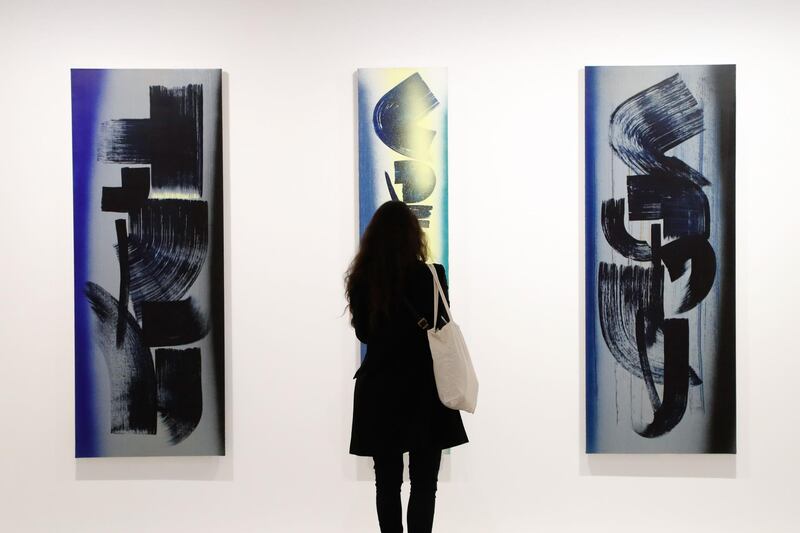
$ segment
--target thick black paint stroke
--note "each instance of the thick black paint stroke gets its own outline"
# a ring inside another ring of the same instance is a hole
[[[195,342],[205,337],[209,330],[208,320],[193,302],[192,297],[184,300],[159,302],[147,301],[143,302],[141,307],[142,315],[142,329],[146,346],[176,346]]]
[[[436,176],[434,170],[427,163],[411,160],[399,160],[394,162],[395,178],[395,183],[402,184],[403,201],[407,203],[415,203],[423,201],[431,195],[435,188],[436,184]]]
[[[647,242],[636,239],[627,231],[624,218],[625,210],[625,199],[614,200],[614,198],[601,203],[601,223],[604,235],[607,241],[614,249],[625,257],[639,261],[649,261],[651,258],[651,249]]]
[[[694,308],[702,301],[712,288],[716,273],[716,256],[713,248],[704,237],[684,237],[671,242],[662,248],[662,259],[669,272],[671,280],[675,281],[686,273],[687,262],[691,261],[691,270],[685,294],[677,312],[683,313]]]
[[[385,171],[385,180],[390,196],[391,200],[396,201],[401,201],[397,194],[392,183],[390,175]]]
[[[659,408],[655,410],[653,421],[643,430],[636,432],[644,437],[651,438],[661,436],[672,430],[682,419],[687,405],[689,382],[689,323],[687,319],[668,319],[663,322],[662,328],[664,335],[664,397]]]
[[[202,196],[203,186],[203,85],[192,84],[174,88],[155,86],[149,87],[150,119],[122,119],[105,122],[100,127],[97,160],[106,162],[151,165],[152,189],[192,191]]]
[[[120,119],[103,122],[100,126],[98,140],[97,160],[102,162],[136,164],[148,164],[152,161],[151,144],[151,119]]]
[[[616,360],[628,371],[642,378],[635,335],[636,329],[636,314],[641,310],[645,311],[646,323],[646,346],[653,346],[657,340],[657,328],[663,317],[660,313],[663,300],[662,286],[659,282],[661,274],[658,269],[636,266],[624,266],[602,262],[599,266],[598,279],[598,298],[600,325],[605,341]],[[655,365],[652,372],[657,383],[661,383],[662,369],[660,365]]]
[[[129,240],[130,272],[131,279],[130,290],[137,316],[141,319],[141,304],[146,301],[175,301],[183,297],[199,275],[206,257],[208,245],[208,204],[204,201],[165,199],[150,199],[141,208],[130,213],[131,226]]]
[[[170,434],[170,441],[172,445],[178,444],[189,436],[197,426],[202,415],[201,351],[198,347],[180,350],[174,349],[155,349],[157,384],[158,411]]]
[[[418,73],[414,73],[383,95],[374,108],[373,117],[373,126],[376,133],[383,143],[395,151],[405,156],[418,159],[429,159],[428,149],[437,132],[420,127],[418,123],[424,117],[440,103]]]
[[[618,106],[611,115],[609,133],[610,143],[613,149],[626,164],[640,174],[666,174],[678,179],[690,181],[701,187],[710,183],[703,175],[677,158],[664,155],[668,151],[703,131],[703,110],[679,76],[675,75],[633,96]]]
[[[152,127],[151,147],[153,176],[152,185],[154,189],[163,188],[195,191],[201,196],[203,191],[203,85],[191,84],[182,87],[170,88],[155,86],[150,86],[150,112]]]
[[[642,374],[648,393],[649,398],[654,410],[656,410],[660,407],[661,403],[653,378],[648,356],[647,351],[647,346],[645,338],[645,315],[644,311],[640,309],[636,314],[636,340]]]
[[[120,278],[116,345],[118,349],[122,347],[125,338],[126,328],[126,320],[129,297],[129,265],[128,250],[127,227],[125,219],[116,219],[115,225]]]
[[[96,317],[94,341],[105,359],[109,373],[111,398],[110,412],[111,418],[111,433],[133,433],[156,434],[156,380],[152,357],[150,351],[144,344],[141,330],[133,316],[126,311],[124,317],[126,322],[124,343],[121,347],[117,347],[116,338],[119,302],[99,285],[89,282],[85,288],[85,294]]]
[[[433,207],[432,205],[422,205],[417,204],[413,205],[408,205],[408,206],[418,219],[419,223],[422,228],[428,228],[430,224],[430,221],[425,219],[430,218]],[[395,190],[388,172],[385,172],[385,180],[390,196],[393,201],[401,201]]]
[[[123,167],[121,170],[121,181],[122,187],[102,187],[101,210],[105,212],[128,212],[142,206],[149,196],[150,184],[150,169],[147,167]]]
[[[701,235],[708,239],[710,232],[710,211],[708,199],[700,187],[686,180],[678,179],[665,175],[637,175],[627,177],[627,188],[629,204],[629,220],[634,221],[664,220],[664,235],[668,237],[677,237]]]
[[[418,219],[420,219],[420,223],[427,222],[421,219],[425,219],[430,218],[433,207],[432,205],[427,205],[413,204],[408,206]]]
[[[663,268],[650,268],[638,266],[623,266],[600,261],[598,275],[598,301],[601,330],[605,341],[612,355],[625,370],[639,378],[644,379],[640,363],[640,359],[636,336],[636,315],[641,309],[644,313],[646,346],[651,347],[658,343],[661,336],[659,327],[663,322]],[[650,362],[654,383],[663,383],[664,370],[663,362],[656,360]],[[698,385],[703,382],[690,367],[688,371],[692,385]]]

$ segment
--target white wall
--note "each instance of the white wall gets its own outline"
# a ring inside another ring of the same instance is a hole
[[[0,8],[0,118],[2,229],[0,419],[0,531],[177,531],[366,532],[376,530],[366,466],[347,455],[356,344],[343,313],[342,276],[355,246],[354,70],[365,66],[448,66],[450,82],[451,282],[454,310],[468,337],[482,384],[480,411],[465,421],[473,443],[455,451],[439,493],[437,523],[442,532],[619,531],[796,531],[800,433],[795,391],[800,362],[796,341],[798,171],[795,163],[800,8],[791,1],[554,2],[414,1],[291,2],[139,1],[113,7],[106,1],[4,2]],[[586,457],[583,453],[582,65],[730,63],[738,64],[738,332],[739,456]],[[69,67],[222,67],[227,74],[227,209],[228,457],[75,460],[73,456],[71,151]]]

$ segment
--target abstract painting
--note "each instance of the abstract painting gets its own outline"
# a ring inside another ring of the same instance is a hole
[[[400,200],[406,203],[416,215],[426,235],[430,251],[430,260],[448,267],[447,154],[447,69],[384,68],[384,69],[358,69],[359,222],[360,235],[381,203],[391,200]]]
[[[74,232],[75,391],[76,457],[194,455],[225,455],[224,403],[222,137],[221,70],[148,70],[74,69],[71,73],[72,103]]]
[[[713,66],[586,67],[586,449],[588,453],[736,453],[735,325],[735,65]]]

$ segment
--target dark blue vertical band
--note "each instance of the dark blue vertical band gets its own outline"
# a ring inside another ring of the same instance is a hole
[[[94,143],[98,111],[105,74],[105,70],[73,69],[71,73],[72,99],[73,179],[74,274],[75,358],[75,457],[92,457],[100,455],[94,401],[94,384],[92,362],[92,347],[88,304],[84,294],[84,288],[88,280],[89,240],[90,203],[94,157]]]
[[[595,141],[596,124],[597,72],[597,67],[586,67],[585,72],[585,246],[586,292],[585,303],[586,337],[586,453],[593,453],[597,451],[597,410],[598,390],[596,370],[595,315],[597,307],[596,297],[597,293],[596,278],[597,259],[595,246],[596,218],[596,158]]]

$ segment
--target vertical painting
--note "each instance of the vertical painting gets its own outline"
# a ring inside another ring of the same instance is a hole
[[[427,237],[430,253],[429,260],[448,267],[447,156],[447,69],[384,68],[384,69],[358,69],[359,229],[362,234],[377,208],[386,201],[397,200],[405,202],[416,215]]]
[[[714,66],[588,67],[586,73],[586,448],[588,453],[736,453],[735,323],[735,65]]]
[[[150,70],[76,69],[71,72],[73,155],[76,457],[194,455],[225,455],[224,405],[222,137],[221,70]]]

